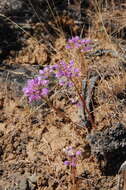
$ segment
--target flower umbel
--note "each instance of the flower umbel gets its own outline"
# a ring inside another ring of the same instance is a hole
[[[70,87],[74,85],[73,84],[71,80],[73,78],[78,77],[80,76],[80,72],[78,68],[75,67],[75,64],[73,60],[72,61],[71,59],[69,63],[67,63],[64,61],[60,61],[59,64],[54,65],[55,67],[55,75],[58,80],[59,80],[59,84],[62,86],[66,84],[66,85]]]
[[[77,157],[81,155],[81,151],[76,151],[72,148],[74,147],[68,146],[70,147],[66,147],[64,150],[64,151],[68,157],[68,160],[64,161],[64,164],[67,166],[76,167]]]
[[[74,85],[73,84],[71,80],[74,77],[78,77],[80,74],[79,69],[74,66],[74,61],[72,60],[68,63],[67,63],[64,61],[59,62],[59,64],[56,64],[51,66],[47,66],[42,70],[39,71],[39,75],[35,78],[30,80],[28,80],[26,85],[23,89],[24,95],[28,97],[29,101],[30,102],[41,99],[43,97],[47,96],[49,92],[48,86],[51,81],[50,78],[52,73],[55,79],[58,79],[58,82],[60,86],[66,85],[70,87]]]
[[[43,79],[39,76],[35,78],[27,81],[27,85],[23,88],[24,95],[28,97],[30,103],[31,102],[35,100],[38,100],[45,96],[47,96],[49,91],[48,90],[47,86],[49,82],[49,80],[45,79]]]
[[[72,49],[73,48],[80,49],[81,52],[86,52],[92,49],[91,45],[92,41],[89,39],[85,39],[78,37],[80,36],[74,36],[76,37],[72,37],[72,38],[68,40],[68,42],[66,46],[67,49]]]

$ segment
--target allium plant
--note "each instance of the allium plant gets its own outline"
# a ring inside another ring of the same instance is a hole
[[[49,83],[49,80],[42,79],[41,76],[39,76],[35,78],[27,81],[27,83],[26,87],[23,88],[24,95],[28,97],[30,103],[35,100],[38,100],[45,96],[47,96],[49,91],[47,87]]]
[[[59,64],[54,65],[55,69],[56,69],[55,71],[55,75],[59,82],[59,85],[62,86],[66,84],[69,88],[70,87],[74,85],[72,81],[73,78],[78,77],[80,76],[80,72],[78,68],[74,66],[76,65],[75,64],[73,60],[69,60],[71,61],[68,63],[67,63],[64,61],[60,61]]]
[[[78,155],[79,157],[81,155],[81,151],[76,151],[72,148],[74,147],[68,146],[70,147],[67,147],[64,149],[63,150],[66,154],[68,158],[68,160],[64,161],[64,163],[66,166],[70,166],[74,168],[76,167]]]
[[[66,85],[69,87],[73,86],[72,80],[74,77],[78,77],[80,76],[80,72],[78,68],[75,67],[75,64],[73,60],[72,60],[68,63],[67,63],[64,61],[60,61],[59,64],[56,64],[51,66],[47,66],[42,70],[39,71],[39,75],[33,79],[29,80],[28,80],[26,85],[23,89],[24,95],[28,97],[30,103],[35,100],[38,100],[48,95],[49,91],[49,87],[50,79],[51,74],[54,74],[53,75],[59,84],[61,86]]]
[[[50,66],[46,66],[44,69],[39,71],[39,75],[33,79],[29,80],[28,80],[26,85],[23,89],[24,94],[27,98],[28,97],[30,104],[32,101],[39,100],[43,97],[47,96],[49,92],[48,86],[49,84],[49,77],[52,67]]]
[[[72,37],[72,38],[68,40],[66,47],[68,49],[74,49],[72,48],[80,49],[81,52],[86,52],[90,50],[92,50],[91,43],[93,42],[89,39],[85,39],[78,37],[80,36],[74,36],[76,37]]]
[[[76,85],[75,79],[81,76],[81,72],[79,68],[78,68],[73,60],[68,61],[70,62],[64,62],[66,61],[62,60],[57,64],[47,66],[43,69],[39,71],[39,75],[34,78],[35,79],[28,80],[26,85],[23,89],[24,94],[28,99],[31,104],[32,101],[36,101],[42,99],[46,100],[49,105],[53,107],[56,112],[59,112],[56,107],[54,107],[52,103],[49,100],[49,93],[51,89],[50,88],[51,85],[49,84],[53,81],[51,75],[55,81],[55,83],[57,83],[61,86],[74,87],[82,103],[84,109],[87,113],[89,117],[89,119],[93,128],[93,122],[91,114],[86,105],[86,103],[80,92],[79,88]],[[87,47],[88,48],[90,49],[90,46],[88,46],[91,42],[91,40],[85,39],[81,39],[80,37],[76,36],[69,40],[68,41],[67,48],[72,48],[74,45],[77,49],[78,48],[85,51]],[[62,112],[62,116],[64,115]]]
[[[75,187],[76,183],[76,169],[78,157],[81,155],[81,151],[77,150],[79,151],[74,151],[76,150],[72,147],[71,146],[67,147],[64,149],[63,150],[67,156],[68,160],[64,161],[64,163],[66,166],[70,166],[71,170],[71,174],[73,186]]]

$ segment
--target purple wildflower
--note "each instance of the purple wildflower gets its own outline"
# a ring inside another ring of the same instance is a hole
[[[64,160],[64,164],[67,166],[71,165],[70,164],[70,161],[66,160],[65,162]]]
[[[73,60],[69,60],[71,61],[68,63],[67,63],[64,61],[60,61],[58,65],[55,66],[54,64],[55,70],[55,75],[56,77],[59,81],[59,85],[63,86],[65,84],[69,87],[73,86],[73,83],[71,81],[72,78],[80,76],[80,72],[79,69],[74,66],[75,64]]]
[[[63,80],[59,80],[59,84],[60,86],[64,86],[65,85],[65,81]]]
[[[49,77],[50,79],[51,74],[55,74],[54,75],[59,82],[59,85],[64,86],[62,85],[66,85],[69,87],[73,86],[73,84],[71,80],[74,77],[80,76],[79,69],[74,66],[74,61],[72,60],[68,63],[67,63],[64,61],[62,61],[58,64],[57,64],[50,66],[46,66],[44,69],[39,71],[39,75],[35,78],[34,79],[28,80],[26,85],[23,89],[24,95],[28,97],[30,103],[31,102],[35,100],[38,100],[45,96],[47,96],[49,92],[48,87],[49,81],[50,83]]]
[[[81,151],[76,151],[76,156],[77,156],[81,155]]]
[[[39,75],[35,78],[30,80],[28,80],[26,85],[23,89],[24,95],[28,97],[29,101],[29,102],[33,102],[32,101],[41,99],[43,97],[47,96],[49,92],[48,87],[50,74],[54,72],[54,71],[57,67],[57,64],[53,65],[44,67],[44,69],[39,71]]]
[[[69,146],[70,147],[66,147],[64,150],[64,151],[69,157],[74,156],[74,152],[73,147]]]
[[[48,90],[47,85],[49,84],[49,80],[47,80],[43,79],[39,76],[35,78],[27,81],[27,85],[23,88],[24,95],[28,97],[30,103],[31,102],[35,100],[38,100],[45,96],[47,96],[48,92]]]
[[[71,49],[71,47],[68,43],[66,46],[66,49]]]
[[[71,162],[71,166],[74,167],[76,167],[76,162],[77,158],[75,157],[73,157]]]
[[[83,105],[79,102],[77,102],[76,106],[79,108]]]
[[[53,66],[46,66],[44,69],[39,71],[39,75],[40,75],[42,79],[47,79],[52,71],[53,71]]]
[[[48,95],[49,91],[48,88],[43,88],[42,91],[41,95],[44,96]]]
[[[76,167],[77,157],[81,155],[81,151],[76,151],[72,148],[74,147],[68,146],[70,147],[66,147],[64,150],[64,151],[68,157],[69,160],[67,160],[63,163],[67,166],[71,165],[69,166],[73,167]]]
[[[89,44],[93,42],[89,39],[81,39],[80,43],[81,41],[81,44]]]
[[[70,49],[74,48],[79,49],[82,51],[80,52],[85,52],[91,50],[92,49],[91,45],[92,41],[89,39],[85,39],[78,37],[80,36],[74,36],[76,37],[72,37],[72,38],[68,40],[68,42],[66,46],[66,49]]]
[[[89,51],[93,48],[89,46],[85,47],[83,48],[85,49],[81,49],[81,52],[84,52]]]
[[[72,104],[76,104],[77,103],[77,99],[76,98],[74,99],[75,98],[71,98],[69,99]]]

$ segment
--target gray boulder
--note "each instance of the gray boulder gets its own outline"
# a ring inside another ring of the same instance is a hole
[[[15,11],[20,10],[23,6],[23,1],[21,0],[1,0],[0,3],[0,13],[5,14],[11,12],[11,11]]]
[[[106,175],[110,175],[117,174],[119,169],[121,165],[126,159],[126,130],[125,126],[121,123],[118,123],[117,126],[109,128],[108,127],[105,131],[94,134],[88,135],[87,139],[90,145],[91,149],[91,153],[96,157],[100,167],[101,171]]]

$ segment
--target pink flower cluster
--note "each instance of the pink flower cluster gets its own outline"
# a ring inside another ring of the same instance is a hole
[[[36,77],[36,78],[29,80],[28,80],[26,85],[23,89],[24,95],[28,97],[29,101],[30,102],[41,99],[43,97],[47,96],[49,92],[48,86],[49,82],[48,75],[49,77],[50,72],[52,72],[52,67],[50,66],[46,66],[44,69],[39,71],[39,76]]]
[[[89,39],[85,39],[78,37],[80,36],[74,36],[76,37],[72,37],[72,38],[68,40],[68,42],[66,46],[67,49],[72,49],[73,48],[80,49],[81,52],[85,52],[91,50],[92,49],[91,45],[92,41]]]
[[[29,102],[33,102],[32,101],[41,99],[41,97],[43,97],[47,95],[48,94],[48,90],[47,86],[49,82],[48,80],[41,80],[43,79],[39,76],[35,78],[27,81],[27,86],[23,88],[24,95],[28,97],[29,101]]]
[[[76,151],[72,148],[74,147],[68,146],[70,147],[66,147],[64,150],[64,151],[67,155],[69,159],[69,160],[64,161],[64,164],[67,166],[77,167],[76,166],[77,157],[81,155],[81,151]]]
[[[74,66],[74,61],[72,60],[68,63],[67,63],[64,61],[59,62],[59,64],[56,64],[51,66],[47,66],[42,70],[39,71],[39,75],[35,78],[30,80],[28,80],[26,85],[23,89],[24,95],[28,97],[29,101],[30,102],[41,99],[43,97],[47,96],[49,92],[49,84],[51,81],[51,75],[52,73],[56,80],[58,80],[59,84],[59,85],[64,86],[62,85],[72,86],[73,84],[71,79],[74,77],[78,77],[80,74],[79,69]]]
[[[74,64],[75,64],[73,60],[72,60],[68,63],[67,63],[64,61],[59,62],[59,64],[55,65],[54,65],[56,69],[55,77],[56,75],[56,77],[59,81],[59,85],[63,86],[63,85],[67,84],[66,85],[70,87],[74,85],[73,84],[71,80],[71,79],[75,77],[79,77],[80,75],[79,69],[74,66]]]

